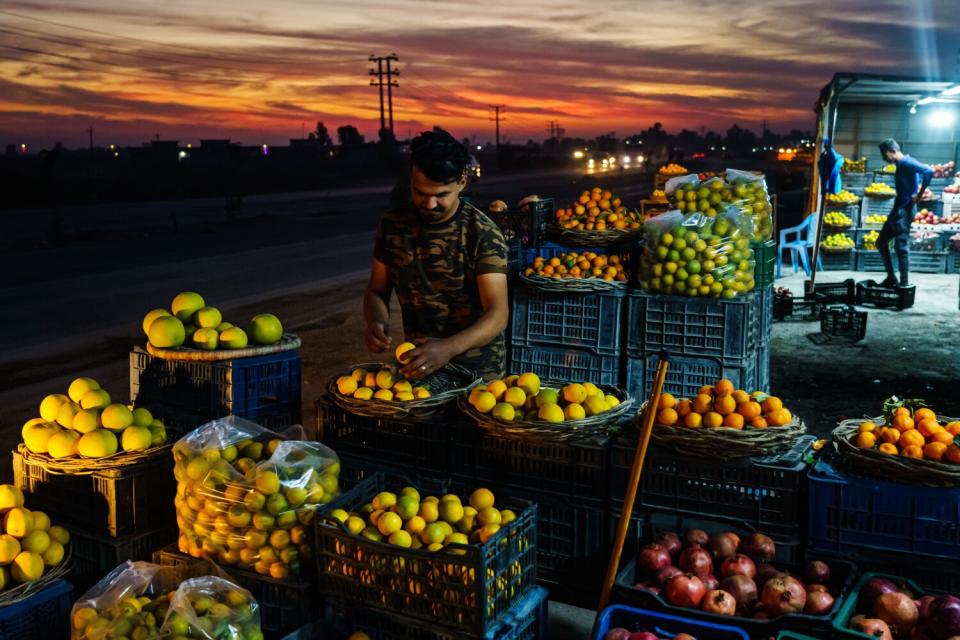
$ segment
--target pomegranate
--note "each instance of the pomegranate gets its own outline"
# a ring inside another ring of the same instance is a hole
[[[718,589],[719,587],[719,582],[715,576],[712,574],[702,578],[702,580],[705,586],[708,591]]]
[[[668,582],[670,578],[683,573],[679,568],[671,565],[663,568],[658,571],[656,575],[657,582],[662,586]]]
[[[766,582],[770,579],[784,574],[772,564],[766,563],[759,563],[757,566],[757,570],[754,579],[757,585],[758,589],[762,589]]]
[[[919,619],[919,610],[911,597],[901,592],[891,592],[880,595],[875,601],[872,610],[874,617],[882,620],[887,623],[892,633],[897,636],[904,636],[908,635]]]
[[[697,608],[706,594],[706,589],[700,578],[693,574],[686,574],[675,576],[667,583],[665,590],[667,600],[673,605],[691,608]]]
[[[686,532],[685,538],[687,545],[694,546],[704,546],[709,542],[709,537],[707,533],[700,529],[693,529]]]
[[[702,578],[710,575],[713,571],[713,561],[708,551],[701,547],[696,546],[686,548],[681,554],[678,563],[679,568],[686,572],[695,574]]]
[[[938,638],[949,638],[960,635],[960,598],[950,595],[937,597],[929,606],[929,614],[928,625]]]
[[[667,548],[672,558],[676,559],[683,547],[680,537],[675,532],[662,532],[656,542],[662,546]]]
[[[867,582],[861,590],[858,602],[859,607],[864,610],[871,610],[876,599],[884,593],[897,592],[898,588],[893,582],[885,578],[879,577],[874,577]]]
[[[795,578],[788,576],[772,578],[764,586],[761,597],[764,609],[772,618],[784,614],[801,612],[806,604],[807,595],[802,586]]]
[[[806,590],[808,593],[821,592],[828,592],[829,594],[829,589],[825,585],[819,584],[809,584],[806,586]]]
[[[775,544],[772,539],[765,535],[760,533],[756,533],[742,539],[739,546],[738,551],[748,556],[757,563],[767,563],[773,560],[776,551]]]
[[[721,563],[720,570],[721,577],[725,578],[734,575],[744,575],[752,579],[756,576],[757,569],[755,563],[748,556],[738,553],[727,558]]]
[[[825,591],[816,591],[808,592],[806,602],[803,609],[804,614],[819,616],[827,615],[833,608],[835,601],[834,597],[829,592]]]
[[[850,622],[850,627],[855,630],[880,640],[893,640],[892,634],[888,626],[883,620],[871,618],[867,618],[862,615],[857,615],[852,618]]]
[[[723,532],[711,534],[708,541],[707,546],[714,560],[719,561],[736,554],[740,539],[736,533],[732,532]]]
[[[647,588],[648,589],[646,590],[655,595],[659,595],[661,590],[659,587],[653,586],[651,586]]]
[[[629,640],[632,633],[628,630],[624,628],[612,628],[605,633],[603,640]]]
[[[751,578],[741,574],[742,575],[735,575],[725,578],[720,584],[721,589],[731,594],[737,603],[739,608],[744,611],[749,611],[757,600],[758,596],[757,586]]]
[[[654,573],[663,568],[671,565],[671,557],[668,549],[660,544],[653,543],[645,546],[639,553],[637,559],[637,563],[640,568],[646,572],[650,573]]]
[[[804,569],[803,578],[806,583],[828,584],[831,573],[830,567],[824,561],[814,560],[808,563]]]
[[[719,615],[731,616],[735,615],[736,609],[736,601],[733,596],[725,591],[717,589],[709,591],[704,597],[701,603],[701,607],[703,611]]]
[[[925,621],[929,615],[929,607],[936,598],[936,596],[926,595],[916,600],[915,603],[917,605],[920,621]]]

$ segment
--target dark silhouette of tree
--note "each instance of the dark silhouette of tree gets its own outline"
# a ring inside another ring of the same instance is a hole
[[[341,147],[345,148],[349,148],[361,146],[364,144],[364,138],[353,125],[345,125],[337,128],[338,139]]]
[[[310,133],[309,138],[316,141],[321,147],[329,147],[333,145],[333,143],[327,128],[322,121],[318,121],[316,125],[315,131]]]

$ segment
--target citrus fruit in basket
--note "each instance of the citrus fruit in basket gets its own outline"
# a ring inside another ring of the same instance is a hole
[[[181,322],[185,323],[189,322],[197,311],[205,306],[205,302],[202,296],[195,292],[188,291],[177,294],[171,303],[171,311]]]
[[[960,430],[960,422],[949,422],[929,407],[923,406],[923,400],[904,400],[890,397],[883,403],[884,421],[891,426],[879,426],[872,420],[863,421],[858,425],[856,433],[850,436],[851,443],[858,448],[869,450],[873,449],[886,454],[941,463],[960,464],[960,449],[954,441]]]
[[[167,315],[159,317],[151,323],[148,333],[149,342],[154,346],[160,348],[174,348],[182,345],[186,337],[186,330],[182,321],[175,317]]]
[[[792,413],[784,407],[780,398],[761,392],[748,393],[744,390],[736,389],[730,380],[722,379],[713,385],[704,385],[695,397],[677,400],[669,394],[662,394],[656,420],[657,424],[695,429],[706,428],[760,429],[788,425],[793,419]]]
[[[262,345],[268,345],[276,343],[281,339],[283,332],[283,328],[279,319],[274,314],[257,314],[251,321],[247,334],[254,343]]]
[[[540,379],[535,373],[527,372],[522,374],[507,376],[474,388],[468,396],[468,403],[479,413],[490,413],[501,422],[511,422],[517,420],[537,420],[555,423],[581,419],[608,411],[620,403],[614,395],[607,396],[595,384],[587,382],[572,382],[558,389],[542,387]]]

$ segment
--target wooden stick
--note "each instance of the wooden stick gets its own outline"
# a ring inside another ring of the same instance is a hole
[[[594,626],[594,633],[601,613],[607,606],[616,577],[630,521],[648,446],[668,366],[667,353],[661,353],[651,393],[643,417],[642,425],[636,449],[612,551],[603,585]]]

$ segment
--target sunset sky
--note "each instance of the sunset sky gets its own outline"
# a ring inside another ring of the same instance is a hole
[[[591,136],[612,131],[624,137],[659,121],[670,131],[703,126],[722,131],[735,123],[759,132],[763,118],[773,130],[812,129],[814,99],[837,70],[913,75],[952,76],[960,47],[960,8],[955,0],[868,0],[736,2],[639,0],[580,2],[537,0],[446,2],[438,0],[354,0],[347,2],[276,0],[150,0],[6,0],[0,4],[0,142],[48,146],[56,139],[71,147],[87,145],[87,128],[94,127],[96,143],[137,144],[158,134],[165,139],[229,138],[249,144],[285,143],[322,120],[334,135],[337,126],[354,123],[369,140],[379,128],[378,93],[369,83],[367,56],[397,53],[401,75],[393,97],[397,137],[439,124],[459,136],[493,139],[490,104],[507,105],[502,135],[516,142],[546,138],[547,120],[557,120],[569,136]]]

